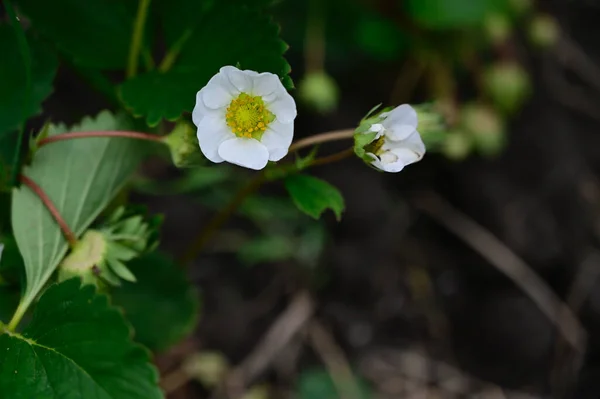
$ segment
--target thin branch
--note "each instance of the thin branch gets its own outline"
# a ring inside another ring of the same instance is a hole
[[[303,148],[322,143],[331,141],[335,141],[349,139],[354,136],[354,129],[346,129],[340,130],[333,131],[311,136],[297,141],[292,144],[289,149],[289,153],[295,152]]]
[[[51,200],[43,190],[42,188],[38,186],[35,182],[26,176],[21,174],[20,179],[22,183],[33,191],[39,198],[55,220],[59,226],[65,238],[68,242],[71,247],[75,245],[77,242],[76,236],[67,224],[60,213]]]
[[[340,161],[353,155],[354,153],[354,148],[350,148],[345,150],[313,160],[307,167],[319,166]]]
[[[139,57],[140,55],[143,37],[145,23],[147,18],[150,0],[139,0],[139,3],[132,36],[126,73],[128,78],[134,77],[137,73]]]
[[[162,142],[164,143],[164,136],[160,136],[152,134],[128,131],[88,131],[84,132],[72,132],[49,136],[42,139],[38,142],[38,148],[51,143],[66,140],[97,137],[119,137],[136,139],[149,141]]]
[[[360,397],[360,389],[353,372],[345,355],[342,350],[335,342],[331,335],[320,322],[314,320],[310,325],[308,330],[311,343],[317,353],[321,358],[332,380],[340,399],[355,399]]]
[[[530,267],[508,247],[480,225],[456,209],[435,193],[431,192],[415,201],[415,206],[441,224],[461,239],[491,264],[508,277],[532,299],[574,349],[580,351],[584,350],[586,334],[578,319],[572,311]]]
[[[194,260],[203,249],[215,233],[233,214],[249,195],[256,191],[265,180],[265,174],[261,171],[254,176],[250,181],[237,192],[227,206],[221,209],[204,227],[180,259],[181,264],[185,265]]]
[[[309,293],[304,290],[296,294],[287,308],[272,325],[255,348],[239,365],[232,370],[223,387],[227,391],[217,390],[212,397],[221,397],[225,392],[228,397],[239,398],[243,396],[243,392],[248,384],[269,367],[279,354],[307,323],[315,311],[315,304]]]

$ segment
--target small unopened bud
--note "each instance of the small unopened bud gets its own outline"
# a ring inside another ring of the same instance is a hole
[[[299,84],[299,95],[301,100],[320,113],[329,113],[337,108],[339,97],[339,90],[337,84],[334,79],[324,72],[316,72],[314,73],[308,73]]]
[[[500,13],[491,13],[486,17],[484,26],[488,36],[490,40],[493,44],[498,45],[506,42],[510,38],[511,34],[512,27],[509,19],[506,14]]]
[[[556,44],[557,41],[560,34],[560,30],[556,19],[549,15],[536,15],[531,22],[529,29],[529,38],[532,44],[540,48],[545,49],[551,47]]]
[[[207,352],[197,353],[187,358],[182,367],[185,373],[203,384],[206,388],[212,388],[218,385],[223,379],[228,371],[230,366],[226,358],[219,352]]]
[[[494,64],[486,71],[484,76],[485,88],[497,107],[503,112],[507,114],[512,114],[519,110],[525,101],[530,96],[532,90],[529,76],[523,67],[516,62],[508,61],[500,63]]]
[[[104,262],[107,246],[106,241],[102,233],[90,229],[76,244],[69,255],[65,257],[59,266],[58,271],[58,278],[60,282],[75,277],[81,277],[83,284],[98,285],[98,279],[99,271],[98,266]]]
[[[447,134],[444,141],[443,150],[444,155],[448,158],[452,160],[459,161],[465,159],[469,154],[473,146],[473,141],[471,137],[464,132],[459,130],[456,130]]]
[[[504,147],[506,138],[503,120],[499,116],[493,109],[485,105],[477,104],[470,104],[463,107],[461,117],[462,126],[466,133],[468,133],[472,139],[475,146],[480,153],[485,156],[493,156],[498,154]]]
[[[175,127],[171,133],[165,137],[164,141],[169,147],[174,165],[180,168],[186,168],[203,165],[205,163],[205,159],[202,155],[194,127],[185,121],[182,121],[177,123]]]
[[[513,11],[517,16],[521,16],[524,15],[529,12],[533,9],[533,0],[509,0],[509,5]]]

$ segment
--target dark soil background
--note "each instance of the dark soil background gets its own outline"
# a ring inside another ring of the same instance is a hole
[[[534,79],[535,92],[518,117],[510,123],[508,148],[494,160],[473,155],[463,162],[452,162],[433,152],[398,175],[375,173],[355,158],[313,171],[338,187],[346,198],[347,209],[340,224],[328,215],[327,224],[330,237],[318,269],[326,277],[321,285],[309,284],[309,274],[292,263],[242,267],[232,255],[210,254],[199,257],[189,274],[203,294],[203,314],[194,337],[156,360],[165,374],[173,371],[189,351],[210,349],[224,352],[233,365],[241,363],[255,347],[301,289],[310,289],[316,307],[315,316],[360,375],[370,382],[378,398],[440,397],[517,397],[516,391],[538,397],[600,398],[600,285],[594,281],[600,268],[598,244],[600,231],[600,87],[591,80],[600,80],[600,46],[600,3],[590,0],[558,0],[540,4],[559,19],[562,29],[592,63],[591,74],[581,74],[580,61],[558,51],[543,55],[526,53],[524,60]],[[582,353],[565,344],[554,323],[543,314],[529,296],[489,262],[464,239],[444,227],[439,215],[444,215],[450,205],[507,245],[564,300],[574,291],[584,297],[577,311],[588,334]],[[364,62],[355,58],[342,66],[332,65],[328,72],[338,81],[342,94],[337,112],[323,117],[300,107],[296,130],[298,137],[353,126],[374,104],[389,100],[399,64]],[[159,197],[137,195],[134,200],[147,203],[152,211],[166,214],[162,246],[177,256],[213,213],[185,196]],[[307,338],[293,339],[257,378],[270,384],[273,397],[288,397],[302,368],[321,364],[321,356]],[[73,70],[60,70],[56,90],[44,108],[53,119],[70,122],[104,107],[102,100],[93,98]],[[196,382],[188,382],[171,394],[172,399],[209,397],[209,391]],[[297,81],[302,75],[302,50],[292,48],[287,56],[294,67],[292,77]],[[161,163],[147,165],[148,174],[164,176],[174,172]],[[227,226],[244,226],[243,220],[233,219]],[[343,144],[332,144],[327,150],[344,149]],[[459,377],[448,383],[448,373]]]

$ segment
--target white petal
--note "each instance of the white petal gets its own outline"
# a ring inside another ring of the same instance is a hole
[[[281,86],[280,90],[277,91],[277,96],[274,100],[267,103],[267,107],[276,117],[280,122],[285,123],[292,123],[296,117],[297,113],[296,106],[295,102],[291,95]],[[264,102],[267,102],[266,98]]]
[[[216,109],[229,105],[233,98],[237,97],[239,95],[239,91],[231,84],[224,73],[220,72],[213,76],[207,84],[201,91],[204,104],[207,108]]]
[[[398,141],[404,139],[413,133],[417,129],[418,123],[418,117],[416,112],[409,104],[404,104],[389,112],[383,124],[387,131],[386,134],[390,139]]]
[[[391,168],[397,163],[405,166],[416,162],[422,159],[425,153],[425,147],[418,132],[415,132],[405,140],[398,142],[390,141],[386,141],[382,147],[384,153],[380,155],[381,161],[386,164]]]
[[[218,149],[219,156],[228,162],[244,167],[256,170],[262,169],[268,164],[269,153],[266,147],[256,139],[244,138],[233,138],[233,139],[222,142]]]
[[[284,124],[277,120],[271,122],[261,138],[261,142],[268,149],[270,161],[278,161],[284,157],[287,154],[293,138],[294,127],[293,123]]]
[[[252,75],[248,73],[250,71],[243,71],[236,68],[232,66],[225,66],[220,69],[221,73],[225,74],[231,84],[237,91],[249,93],[252,89]]]
[[[236,137],[227,126],[225,123],[224,116],[220,118],[210,116],[202,118],[198,124],[197,135],[200,147],[200,148],[205,157],[211,161],[217,163],[223,162],[223,158],[219,156],[218,149],[222,142]]]
[[[252,94],[263,97],[271,97],[275,93],[281,88],[285,90],[278,76],[274,74],[270,73],[261,73],[253,76],[253,89]]]
[[[204,104],[202,100],[202,92],[201,90],[197,92],[196,97],[196,101],[195,106],[192,112],[192,117],[193,123],[197,126],[198,126],[201,120],[208,114],[208,110]]]
[[[403,141],[405,146],[413,151],[419,155],[419,160],[425,155],[426,149],[421,137],[418,131],[416,131]]]

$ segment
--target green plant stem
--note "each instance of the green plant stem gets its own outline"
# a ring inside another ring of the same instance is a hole
[[[309,163],[305,168],[316,166],[324,165],[340,161],[354,155],[354,148],[352,147],[345,150],[329,155],[324,157],[318,158]]]
[[[164,140],[164,136],[160,136],[152,134],[128,131],[88,131],[84,132],[70,132],[47,137],[42,139],[38,143],[38,148],[51,143],[66,140],[96,137],[119,137],[136,139],[150,141],[165,143]]]
[[[205,226],[195,239],[181,258],[180,262],[185,265],[194,260],[204,248],[216,231],[231,217],[246,198],[260,188],[264,182],[277,180],[292,173],[301,171],[296,168],[287,173],[278,174],[277,177],[269,177],[262,171],[256,175],[253,179],[240,189],[226,207],[222,208]],[[354,154],[354,148],[350,148],[331,155],[316,159],[302,169],[310,167],[323,165],[340,161]]]
[[[140,55],[143,36],[145,23],[147,18],[148,10],[150,4],[150,0],[140,0],[138,7],[136,18],[134,23],[134,27],[129,54],[129,58],[127,68],[127,77],[130,78],[136,76],[138,65]]]
[[[26,303],[21,302],[18,306],[13,316],[8,325],[7,325],[5,330],[9,332],[14,332],[25,314],[27,310],[30,303],[24,304]]]
[[[70,228],[52,201],[43,190],[40,186],[39,186],[32,180],[26,176],[22,174],[20,177],[21,182],[35,193],[42,202],[47,209],[55,220],[59,226],[65,238],[68,242],[72,248],[77,242],[76,236]]]
[[[184,33],[173,45],[168,51],[161,62],[158,68],[160,72],[166,72],[172,67],[180,53],[183,47],[191,35],[192,31],[191,29],[187,29]]]
[[[205,226],[179,261],[185,265],[194,260],[217,230],[231,217],[248,196],[256,191],[262,184],[265,180],[265,175],[263,170],[254,176],[250,181],[237,192],[227,206],[221,209]]]
[[[333,131],[311,136],[297,141],[291,145],[289,149],[289,153],[292,153],[304,148],[317,144],[333,141],[343,140],[352,138],[354,135],[354,129],[345,129],[341,130]]]

